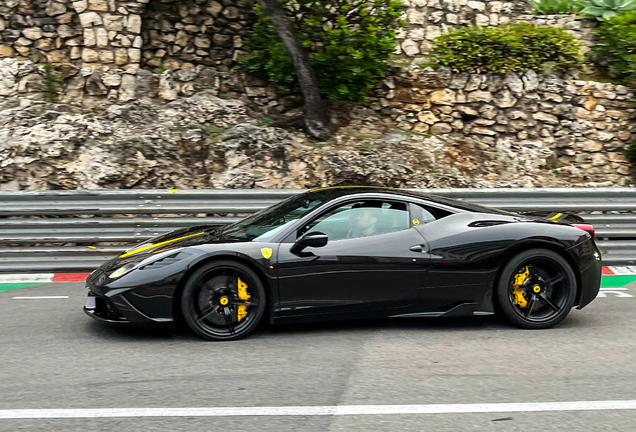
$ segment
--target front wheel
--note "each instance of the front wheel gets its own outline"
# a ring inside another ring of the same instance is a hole
[[[255,329],[262,317],[265,309],[266,297],[263,285],[257,274],[242,263],[224,260],[210,263],[203,266],[195,271],[186,282],[182,295],[181,305],[184,318],[190,328],[201,338],[213,341],[224,341],[240,339],[248,335]]]
[[[503,269],[496,290],[496,302],[505,319],[511,324],[518,327],[528,329],[545,329],[553,327],[564,319],[571,309],[575,301],[577,289],[576,277],[569,263],[560,255],[550,250],[544,249],[532,249],[523,252],[514,257]]]

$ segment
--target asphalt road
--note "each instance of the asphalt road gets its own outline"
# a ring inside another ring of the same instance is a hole
[[[275,326],[267,326],[246,340],[224,343],[205,343],[186,332],[156,331],[119,328],[95,323],[81,311],[86,294],[82,283],[44,285],[0,292],[0,411],[17,409],[156,408],[448,404],[636,400],[636,285],[626,287],[634,297],[617,297],[610,293],[581,311],[574,310],[559,327],[545,331],[526,331],[510,328],[490,316],[467,319],[411,319]],[[149,417],[78,419],[0,419],[0,431],[90,431],[94,430],[193,431],[243,430],[258,431],[554,431],[636,431],[636,410],[610,410],[606,411],[566,411],[515,413],[351,415],[337,416]],[[70,296],[66,299],[14,300],[14,296]]]

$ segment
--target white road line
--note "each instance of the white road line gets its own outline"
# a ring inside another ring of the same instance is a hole
[[[0,419],[91,418],[135,417],[219,417],[242,416],[313,416],[368,415],[425,414],[494,413],[527,412],[569,411],[636,410],[636,400],[618,400],[616,401],[583,401],[561,402],[513,403],[454,404],[408,405],[361,405],[327,406],[245,407],[159,408],[45,409],[0,410]]]
[[[628,289],[623,287],[601,287],[597,296],[597,298],[607,298],[610,293],[612,297],[625,298],[633,298],[633,295],[626,293]]]
[[[37,300],[44,299],[67,299],[70,297],[68,296],[20,296],[16,297],[13,297],[13,300],[29,300],[33,299]]]
[[[54,277],[54,273],[38,273],[36,274],[0,274],[0,283],[45,283],[52,282]]]

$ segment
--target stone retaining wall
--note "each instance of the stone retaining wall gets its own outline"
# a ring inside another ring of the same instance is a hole
[[[0,4],[0,58],[17,57],[22,60],[30,59],[38,63],[47,61],[56,64],[72,62],[80,66],[103,65],[125,69],[143,67],[156,70],[171,69],[189,69],[200,64],[214,67],[221,71],[229,71],[243,54],[243,40],[256,18],[253,10],[254,0],[190,0],[186,2],[174,0],[3,0]],[[586,51],[593,41],[593,21],[579,19],[574,15],[531,15],[528,0],[403,0],[407,8],[403,16],[408,26],[399,32],[396,53],[411,58],[426,56],[434,39],[449,29],[469,25],[492,26],[521,21],[564,28],[584,43]]]
[[[212,66],[221,71],[228,71],[244,53],[241,49],[243,45],[243,40],[255,19],[253,8],[254,0],[242,0],[218,2],[214,0],[201,0],[187,4],[169,3],[160,3],[155,0],[146,11],[143,22],[143,34],[144,43],[142,55],[142,66],[161,67],[168,69],[188,69],[200,64]]]
[[[17,56],[22,59],[30,59],[38,63],[49,62],[53,64],[71,63],[85,65],[105,65],[125,68],[138,67],[140,62],[142,41],[140,34],[142,21],[140,14],[149,0],[4,0],[0,7],[0,58]]]
[[[72,4],[79,17],[83,30],[83,36],[84,46],[80,57],[85,67],[97,64],[127,68],[138,68],[141,57],[141,47],[143,42],[140,35],[142,22],[141,14],[145,9],[146,3],[150,0],[75,0]]]
[[[214,0],[193,0],[186,2],[175,0],[1,0],[0,5],[0,59],[16,57],[22,60],[29,59],[38,63],[49,62],[55,64],[73,63],[83,67],[94,67],[101,65],[126,69],[144,66],[166,69],[188,69],[200,64],[216,67],[220,70],[229,70],[242,54],[243,38],[254,20],[253,0],[225,0],[221,3]]]
[[[472,73],[453,73],[443,67],[435,71],[429,68],[423,71],[407,70],[387,79],[375,91],[375,98],[370,99],[369,107],[387,118],[385,122],[405,131],[427,134],[459,133],[493,147],[505,139],[520,147],[530,147],[554,156],[552,163],[554,167],[576,170],[588,170],[590,174],[600,174],[619,185],[629,181],[630,167],[622,151],[633,136],[636,113],[629,88],[619,85],[578,80],[571,77],[552,74],[541,75],[531,71],[520,74],[510,72],[503,76]]]
[[[71,0],[1,0],[0,5],[0,58],[21,56],[37,62],[66,63],[73,59],[79,59],[83,42],[82,35],[82,28],[77,15],[71,6]]]
[[[361,129],[395,128],[411,134],[428,135],[452,134],[466,137],[496,151],[504,146],[509,151],[546,161],[574,183],[585,181],[610,181],[618,185],[630,184],[633,180],[623,150],[632,138],[636,114],[631,93],[625,86],[577,80],[573,77],[553,74],[540,75],[530,70],[522,74],[510,73],[503,76],[472,73],[452,73],[443,67],[438,70],[412,68],[397,70],[375,88],[365,107],[360,104],[351,109],[351,116],[368,125]],[[105,68],[101,72],[88,68],[67,70],[66,89],[59,99],[87,112],[97,108],[149,97],[160,102],[173,101],[202,91],[227,99],[241,99],[249,109],[272,115],[285,112],[300,105],[297,96],[278,97],[273,89],[261,81],[237,72],[227,73],[198,66],[188,70],[167,71],[160,75],[141,69],[122,70]],[[33,84],[42,79],[42,70],[29,62],[6,59],[0,62],[0,104],[15,103],[21,99],[41,99]]]
[[[225,99],[241,99],[255,109],[264,113],[281,113],[292,107],[299,107],[301,99],[296,95],[278,96],[272,86],[267,86],[265,82],[238,71],[222,72],[200,65],[186,70],[166,70],[161,75],[144,69],[112,69],[106,66],[98,69],[66,65],[59,70],[64,78],[64,90],[58,97],[59,102],[71,105],[86,112],[115,103],[122,103],[137,99],[150,98],[162,102],[172,101],[203,91]],[[43,96],[39,86],[43,86],[45,73],[43,66],[35,65],[29,61],[19,61],[13,58],[0,59],[0,104],[20,98],[41,100]]]
[[[525,0],[499,1],[482,0],[402,0],[406,7],[404,18],[408,27],[398,34],[399,45],[395,52],[410,57],[428,53],[432,42],[436,37],[445,32],[450,28],[457,28],[470,25],[489,26],[495,26],[511,22],[516,16],[530,12],[529,2]]]
[[[536,15],[528,14],[515,17],[516,22],[524,22],[539,25],[547,25],[553,27],[564,29],[582,43],[582,52],[587,53],[594,44],[595,36],[593,30],[598,21],[583,19],[574,14],[560,15]]]
[[[587,52],[593,44],[594,36],[592,32],[596,22],[591,20],[584,20],[573,14],[555,15],[536,15],[530,14],[531,9],[528,1],[522,0],[505,1],[493,0],[403,0],[407,8],[403,18],[407,21],[407,27],[399,32],[396,53],[410,57],[426,56],[429,52],[435,38],[450,29],[473,25],[485,27],[496,26],[509,23],[524,22],[540,25],[545,25],[565,29],[583,44],[583,51]]]

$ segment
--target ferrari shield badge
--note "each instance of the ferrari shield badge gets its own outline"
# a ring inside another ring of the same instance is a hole
[[[261,248],[261,252],[263,256],[265,259],[269,259],[271,257],[272,253],[272,249],[270,248]]]

